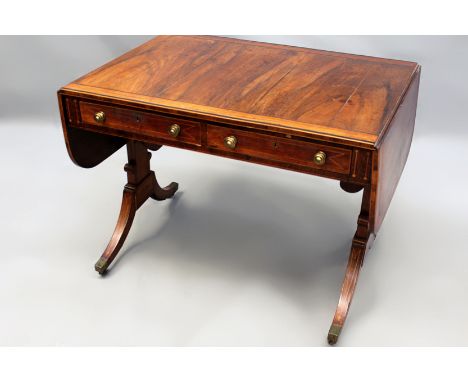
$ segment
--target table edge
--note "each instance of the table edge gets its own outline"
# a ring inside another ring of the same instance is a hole
[[[230,110],[166,99],[134,94],[113,90],[105,89],[105,93],[102,88],[79,84],[73,82],[59,89],[58,94],[87,98],[135,107],[139,107],[167,113],[172,113],[194,117],[209,122],[213,119],[222,123],[231,123],[266,130],[270,130],[287,134],[291,133],[314,139],[327,140],[347,145],[359,146],[369,148],[374,148],[379,136],[369,133],[352,131],[338,128],[306,123],[261,115],[256,115]]]

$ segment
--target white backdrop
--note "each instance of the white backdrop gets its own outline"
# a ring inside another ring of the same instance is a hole
[[[0,127],[2,134],[0,146],[2,213],[0,217],[2,252],[0,260],[0,345],[323,345],[337,303],[351,239],[354,233],[361,195],[344,194],[335,181],[169,148],[154,153],[152,164],[162,184],[177,180],[182,185],[176,199],[159,203],[150,201],[140,211],[114,269],[103,279],[92,268],[111,235],[117,217],[125,175],[122,168],[126,160],[124,149],[93,170],[84,170],[73,165],[67,156],[59,123],[56,89],[142,42],[150,37],[26,37],[19,37],[0,37]],[[468,345],[466,291],[468,287],[468,248],[466,237],[468,214],[466,165],[468,161],[467,115],[464,109],[467,98],[468,37],[285,36],[233,36],[241,38],[416,61],[422,65],[420,96],[414,141],[408,163],[383,226],[362,271],[353,305],[339,345]]]

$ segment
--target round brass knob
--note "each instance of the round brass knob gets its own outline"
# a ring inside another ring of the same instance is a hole
[[[326,160],[326,155],[323,151],[319,151],[314,155],[313,159],[315,164],[320,165],[324,165]]]
[[[237,142],[237,138],[234,136],[229,136],[225,138],[224,141],[225,146],[231,149],[235,149]]]
[[[100,111],[95,113],[94,118],[97,122],[104,122],[106,117],[104,112],[102,111]]]
[[[177,137],[179,134],[181,130],[181,129],[180,125],[176,124],[172,124],[168,130],[169,134],[173,137]]]

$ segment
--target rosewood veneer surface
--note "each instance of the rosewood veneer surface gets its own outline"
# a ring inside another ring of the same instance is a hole
[[[363,190],[363,200],[340,298],[328,339],[331,344],[336,342],[347,315],[363,259],[383,221],[407,159],[413,133],[421,67],[417,63],[210,36],[159,36],[58,90],[58,95],[65,139],[70,156],[77,165],[89,168],[97,165],[126,144],[130,162],[125,166],[129,179],[125,187],[121,213],[111,242],[96,265],[96,270],[103,274],[117,254],[130,228],[136,210],[150,197],[160,200],[173,196],[177,189],[176,182],[165,188],[159,186],[149,166],[150,151],[165,145],[336,179],[347,193]]]

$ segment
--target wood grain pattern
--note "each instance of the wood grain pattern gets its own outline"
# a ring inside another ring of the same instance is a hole
[[[126,139],[90,131],[86,131],[76,128],[80,122],[80,118],[78,114],[78,101],[74,98],[65,98],[59,95],[58,99],[61,112],[62,127],[67,150],[70,158],[77,165],[86,168],[90,168],[96,166],[118,150],[126,143]]]
[[[141,205],[150,197],[156,200],[164,200],[173,196],[178,188],[178,184],[174,182],[162,189],[157,182],[154,172],[150,170],[150,163],[151,153],[148,152],[146,146],[141,143],[133,141],[128,141],[127,146],[128,162],[125,167],[127,175],[128,182],[124,188],[121,208],[116,226],[112,236],[104,252],[95,265],[95,270],[102,275],[106,272],[120,250],[131,228],[136,212]]]
[[[328,342],[332,345],[337,342],[348,313],[354,294],[360,270],[366,253],[370,247],[382,223],[406,162],[411,144],[415,121],[420,75],[420,70],[418,70],[387,130],[381,140],[379,149],[373,152],[372,183],[364,188],[363,198],[360,215],[358,219],[358,228],[353,240],[349,259],[337,308],[328,336]],[[341,182],[342,188],[348,192],[355,192],[359,187]]]
[[[370,220],[370,214],[372,202],[372,194],[370,184],[364,188],[361,209],[358,219],[356,232],[352,241],[349,258],[341,291],[336,311],[327,338],[329,344],[332,345],[336,344],[348,314],[356,287],[359,275],[364,259],[366,253],[372,244],[375,237]]]
[[[199,122],[177,118],[172,118],[152,113],[143,112],[125,108],[118,108],[94,103],[80,102],[79,107],[83,125],[100,126],[105,126],[114,130],[122,130],[136,133],[137,134],[192,144],[201,146],[201,128]],[[182,128],[180,133],[177,137],[173,137],[167,133],[172,124],[177,124]],[[95,121],[94,114],[101,111],[105,113],[105,121],[101,123]]]
[[[87,99],[73,102],[68,114],[79,115],[79,118],[65,129],[72,131],[85,130],[87,134],[111,138],[116,137],[144,142],[148,147],[166,145],[242,160],[295,171],[321,175],[330,178],[353,182],[361,185],[369,182],[370,156],[371,150],[327,143],[304,138],[291,134],[282,134],[256,129],[234,126],[221,126],[195,119],[190,119],[152,112],[126,106],[116,108],[105,102],[90,103]],[[242,141],[235,150],[226,150],[223,142],[224,136],[234,134]],[[326,163],[321,166],[315,164],[312,159],[316,151],[324,151],[327,155]],[[176,138],[169,135],[168,128],[173,122],[181,125],[181,132]],[[97,122],[94,118],[95,112],[105,111],[105,121]],[[88,148],[84,141],[81,152],[87,152]],[[66,101],[69,97],[61,95]],[[352,169],[350,172],[350,161]]]
[[[336,343],[347,316],[365,256],[382,224],[406,162],[414,128],[420,73],[420,67],[415,63],[216,37],[196,36],[161,36],[150,41],[59,90],[58,96],[65,139],[70,157],[81,167],[94,167],[127,143],[129,161],[126,167],[128,182],[125,187],[120,215],[112,239],[95,268],[103,274],[120,249],[130,228],[137,209],[150,197],[160,201],[170,197],[178,190],[176,182],[162,189],[150,169],[148,148],[156,150],[165,145],[336,179],[345,192],[363,192],[361,208],[337,307],[328,338],[330,344]],[[327,154],[324,165],[315,164],[313,157],[319,150]],[[179,136],[171,136],[167,130],[174,122],[181,127]],[[226,136],[236,136],[236,147],[227,147],[224,142]],[[96,122],[95,114],[104,111],[106,119]]]
[[[420,70],[416,75],[398,110],[391,122],[387,133],[383,138],[377,151],[378,159],[378,174],[373,178],[376,185],[375,226],[375,233],[379,230],[389,206],[407,160],[412,140],[415,122],[418,93],[420,78]]]
[[[252,42],[225,38],[197,36],[160,36],[67,86],[63,90],[78,91],[110,98],[122,98],[130,102],[145,102],[149,104],[177,107],[181,110],[212,114],[228,120],[239,118],[293,128],[312,133],[325,133],[375,143],[399,104],[399,98],[409,84],[418,64],[408,62],[373,58]]]
[[[279,161],[288,163],[293,162],[297,164],[335,173],[347,174],[349,173],[351,158],[351,150],[321,144],[306,142],[302,142],[284,138],[274,137],[264,134],[253,133],[249,131],[240,131],[236,129],[228,128],[212,125],[207,125],[207,147],[234,153],[244,154],[249,156]],[[327,157],[324,165],[318,165],[313,162],[313,155],[319,151],[326,152]],[[235,149],[230,149],[225,146],[224,139],[229,136],[235,136],[237,139],[237,144]]]

